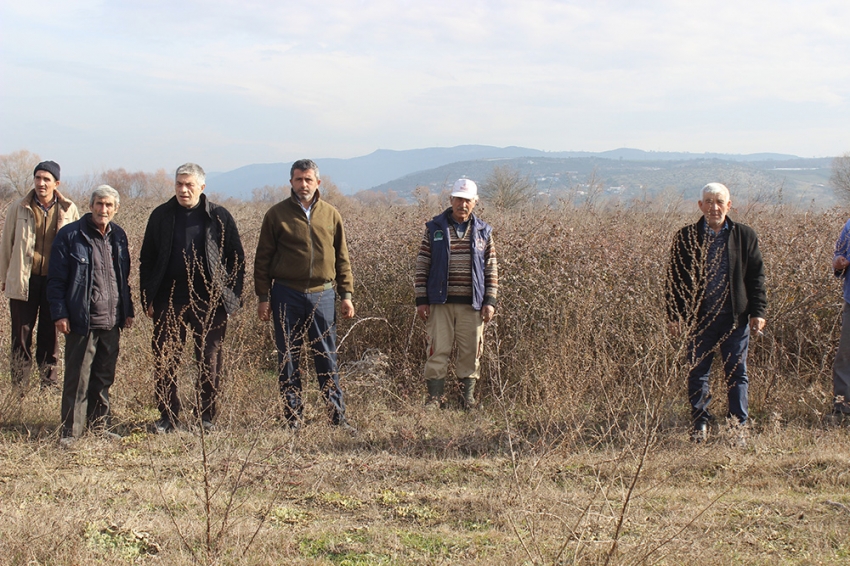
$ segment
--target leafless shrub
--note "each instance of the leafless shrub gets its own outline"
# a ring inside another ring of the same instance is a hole
[[[167,517],[166,526],[139,525],[138,531],[152,532],[165,560],[208,563],[233,560],[247,546],[280,562],[293,562],[302,532],[338,528],[319,524],[321,516],[346,521],[347,501],[316,494],[354,492],[365,510],[356,520],[378,531],[380,523],[447,526],[463,520],[498,540],[492,551],[502,562],[601,564],[681,563],[730,544],[721,538],[757,529],[765,516],[748,501],[725,502],[745,481],[810,482],[847,491],[844,456],[796,457],[799,446],[824,445],[824,455],[847,443],[843,433],[818,430],[831,400],[830,365],[838,334],[841,292],[829,268],[834,240],[846,218],[841,210],[813,212],[766,199],[731,216],[756,228],[765,259],[769,305],[766,334],[750,345],[750,406],[756,442],[770,442],[770,450],[733,453],[720,443],[697,449],[685,440],[688,423],[684,339],[666,333],[664,283],[673,233],[699,217],[695,206],[671,189],[663,199],[607,206],[593,194],[552,208],[480,211],[493,226],[502,282],[496,318],[486,329],[481,388],[484,408],[473,416],[450,410],[433,417],[421,410],[423,395],[424,326],[414,317],[413,266],[426,221],[442,210],[447,199],[424,195],[413,207],[384,198],[340,200],[354,271],[357,318],[339,322],[341,373],[349,414],[361,429],[360,440],[336,437],[316,420],[296,439],[273,424],[281,412],[270,326],[258,323],[250,273],[263,210],[251,202],[227,204],[239,226],[249,265],[244,309],[228,322],[217,434],[201,437],[199,430],[161,438],[143,434],[154,417],[150,321],[140,315],[137,327],[123,335],[117,380],[111,391],[116,420],[141,440],[120,453],[129,460],[137,450],[156,479],[156,489],[133,495]],[[48,562],[57,550],[70,562],[84,563],[92,554],[73,537],[82,521],[77,496],[60,492],[53,515],[69,514],[67,523],[28,521],[23,506],[10,510],[2,546],[16,562]],[[8,469],[42,469],[46,458],[58,458],[49,443],[59,422],[57,399],[33,390],[14,398],[4,368],[0,398],[16,408],[0,409],[1,447],[30,442],[31,456],[10,458]],[[137,259],[146,220],[158,199],[124,199],[116,220],[128,232],[132,257]],[[194,388],[191,366],[185,363],[177,378],[190,407]],[[305,408],[321,406],[315,380],[305,376]],[[69,479],[95,455],[86,452],[64,463]],[[0,350],[8,353],[8,309],[1,308]],[[845,544],[813,536],[809,541],[814,554]],[[459,497],[433,487],[456,473]],[[827,517],[818,525],[843,540],[841,528]],[[465,562],[447,551],[421,560]],[[367,501],[389,485],[394,491],[372,507]],[[753,558],[761,547],[742,544],[736,549]],[[398,545],[397,536],[382,535],[373,544]],[[793,504],[774,502],[782,510],[781,519],[793,515]],[[712,389],[723,390],[723,378],[715,373]],[[724,413],[723,395],[717,395],[714,410]],[[824,514],[841,512],[838,507],[824,506]],[[139,281],[135,261],[131,281]]]
[[[530,176],[523,176],[517,168],[497,165],[481,183],[481,193],[492,205],[499,209],[511,210],[529,202],[535,195],[537,184]]]
[[[833,160],[830,181],[836,193],[842,197],[846,201],[850,200],[850,151],[841,156],[837,157]]]
[[[9,154],[0,155],[0,199],[5,199],[17,195],[18,197],[23,196],[33,187],[33,171],[35,167],[41,160],[39,156],[26,150],[20,150]]]

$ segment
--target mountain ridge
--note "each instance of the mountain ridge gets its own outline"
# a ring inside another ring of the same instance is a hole
[[[498,160],[526,158],[597,158],[638,162],[649,161],[679,161],[703,159],[720,159],[733,162],[749,162],[803,159],[793,155],[773,153],[735,154],[644,151],[632,148],[621,148],[600,152],[574,151],[547,151],[517,146],[500,147],[469,144],[451,147],[437,147],[403,150],[378,149],[367,155],[351,158],[325,158],[315,159],[323,176],[331,179],[345,195],[375,189],[393,181],[416,173],[443,167],[452,163],[482,160]],[[211,192],[250,200],[254,190],[269,185],[274,186],[287,185],[291,162],[249,164],[231,171],[208,174],[207,189]]]

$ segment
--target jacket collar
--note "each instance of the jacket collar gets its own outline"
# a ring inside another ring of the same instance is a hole
[[[293,190],[291,188],[289,199],[293,205],[302,210],[304,209],[300,202]],[[312,207],[316,205],[321,199],[320,189],[319,191],[318,187],[314,195],[313,200],[310,206]]]
[[[435,220],[439,220],[447,225],[453,225],[457,224],[454,219],[452,215],[452,209],[453,208],[449,207],[441,214],[436,217],[435,216]],[[479,221],[477,217],[474,213],[470,213],[468,221],[468,226],[472,227],[477,229]]]
[[[71,203],[72,202],[62,195],[58,189],[53,189],[56,197],[56,204],[59,204],[63,210],[67,210]],[[24,207],[28,207],[27,203],[31,202],[35,197],[35,189],[30,189],[26,194],[19,202],[20,205]]]
[[[198,208],[200,208],[205,212],[208,217],[211,217],[211,202],[207,199],[206,195],[202,193],[199,201]],[[179,203],[175,194],[168,202],[172,203],[174,210],[178,210],[183,207]]]
[[[706,233],[707,229],[707,224],[704,216],[697,221],[696,226],[699,238],[703,238]],[[730,234],[734,231],[735,223],[727,214],[726,221]]]

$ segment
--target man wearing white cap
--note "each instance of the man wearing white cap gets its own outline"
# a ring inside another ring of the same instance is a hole
[[[498,292],[498,268],[491,227],[472,213],[478,199],[476,183],[468,179],[459,179],[454,185],[451,194],[451,207],[429,221],[417,256],[414,288],[418,316],[426,322],[427,342],[427,359],[424,372],[428,390],[427,409],[439,409],[442,405],[448,363],[453,344],[457,345],[456,373],[462,384],[462,400],[464,408],[471,409],[475,406],[474,390],[479,376],[479,361],[483,344],[483,326],[493,318]]]

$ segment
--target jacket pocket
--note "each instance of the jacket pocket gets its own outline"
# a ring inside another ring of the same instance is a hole
[[[70,271],[69,275],[72,276],[75,282],[85,283],[87,280],[87,274],[89,270],[89,258],[86,256],[71,251],[70,256],[71,260],[68,266]]]

